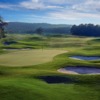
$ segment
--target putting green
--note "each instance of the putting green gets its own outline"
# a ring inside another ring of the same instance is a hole
[[[0,55],[0,65],[9,66],[24,66],[31,65],[35,65],[51,61],[53,58],[55,56],[59,54],[67,52],[68,51],[62,50],[56,50],[52,49],[54,50],[50,49],[52,50],[18,50],[11,52],[7,54],[4,54]]]

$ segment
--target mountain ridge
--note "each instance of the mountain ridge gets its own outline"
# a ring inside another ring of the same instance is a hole
[[[64,24],[56,24],[42,23],[33,23],[19,22],[8,22],[8,26],[6,26],[6,31],[10,33],[34,33],[36,29],[40,27],[43,28],[44,32],[47,33],[65,33],[63,34],[67,33],[66,34],[70,32],[70,27],[71,29],[72,25]]]

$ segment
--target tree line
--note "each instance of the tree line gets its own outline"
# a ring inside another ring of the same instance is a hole
[[[95,37],[100,36],[100,25],[88,24],[81,24],[79,25],[73,25],[71,29],[72,36],[73,35],[86,36],[97,36]]]
[[[3,38],[7,37],[6,36],[5,33],[4,26],[8,24],[2,20],[4,19],[0,16],[0,39]]]

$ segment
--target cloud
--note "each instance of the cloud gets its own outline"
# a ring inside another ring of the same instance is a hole
[[[74,5],[73,4],[73,8],[72,6],[73,10],[75,10],[83,12],[89,12],[93,13],[96,12],[100,12],[100,0],[87,0],[83,3],[82,3]]]
[[[56,9],[61,8],[63,7],[55,5],[45,4],[47,3],[43,1],[45,0],[28,0],[30,1],[25,1],[20,3],[20,6],[27,9]]]
[[[54,12],[48,13],[48,15],[47,16],[58,19],[65,20],[77,20],[88,19],[86,18],[91,19],[89,18],[94,19],[100,19],[100,14],[89,13],[85,13],[74,11],[72,10],[68,11],[64,10],[66,11]]]
[[[33,10],[31,9],[35,10],[33,9],[38,10],[42,9],[40,10],[51,9],[60,9],[64,7],[62,7],[57,5],[45,4],[47,3],[43,1],[45,0],[26,0],[28,1],[23,1],[16,4],[5,4],[7,3],[3,4],[5,3],[0,4],[0,8],[13,10],[18,9],[26,9]]]
[[[4,4],[0,3],[0,8],[5,9],[7,9],[14,10],[16,5],[8,4]]]
[[[53,10],[57,9],[60,10],[68,8],[66,9],[71,10],[72,10],[72,9],[76,11],[87,12],[91,12],[95,11],[94,12],[98,11],[99,13],[100,9],[100,0],[24,0],[26,1],[22,1],[16,4],[9,4],[3,3],[5,4],[0,4],[0,8],[9,9],[13,9],[11,10],[16,9],[23,9],[21,8],[26,9],[32,9],[30,10],[34,9],[32,10],[37,9],[37,10],[39,9],[43,10],[48,9],[55,9]]]
[[[11,7],[9,6],[5,6],[7,5],[0,4],[0,8],[10,9],[9,8]]]
[[[65,8],[63,7],[69,5],[69,4],[74,5],[72,4],[77,4],[84,1],[85,0],[28,0],[26,1],[20,2],[20,6],[27,9],[52,9],[57,8],[55,9],[59,8],[57,9],[61,8]],[[63,6],[63,5],[64,5],[64,6]]]
[[[38,1],[40,0],[31,0],[29,1],[25,1],[20,3],[20,6],[25,8],[28,9],[43,9],[44,8],[44,4],[40,2]]]
[[[53,19],[70,20],[78,20],[87,18],[100,19],[100,0],[25,0],[27,1],[22,1],[16,4],[0,4],[0,8],[9,9],[13,9],[11,10],[18,9],[24,10],[22,9],[34,10],[34,9],[38,11],[39,10],[41,10],[42,13],[44,10],[47,10],[46,15],[42,16],[43,15],[38,15],[43,18]],[[36,17],[38,17],[37,14]]]
[[[84,1],[85,0],[40,0],[47,3],[56,4],[75,4],[76,2],[76,4]]]
[[[54,18],[64,20],[76,20],[91,19],[99,19],[100,21],[100,0],[84,0],[84,2],[78,2],[77,4],[75,3],[70,6],[70,7],[62,9],[62,10],[55,12],[48,13],[48,16]],[[72,1],[74,0],[70,0]]]

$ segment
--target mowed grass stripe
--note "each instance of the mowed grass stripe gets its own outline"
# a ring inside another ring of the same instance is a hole
[[[7,53],[9,54],[4,54],[0,55],[0,65],[9,66],[22,66],[35,65],[45,63],[50,61],[54,58],[53,57],[59,54],[67,52],[68,51],[62,50],[57,50],[53,49],[47,50],[38,49],[34,50],[18,50],[13,52]]]

